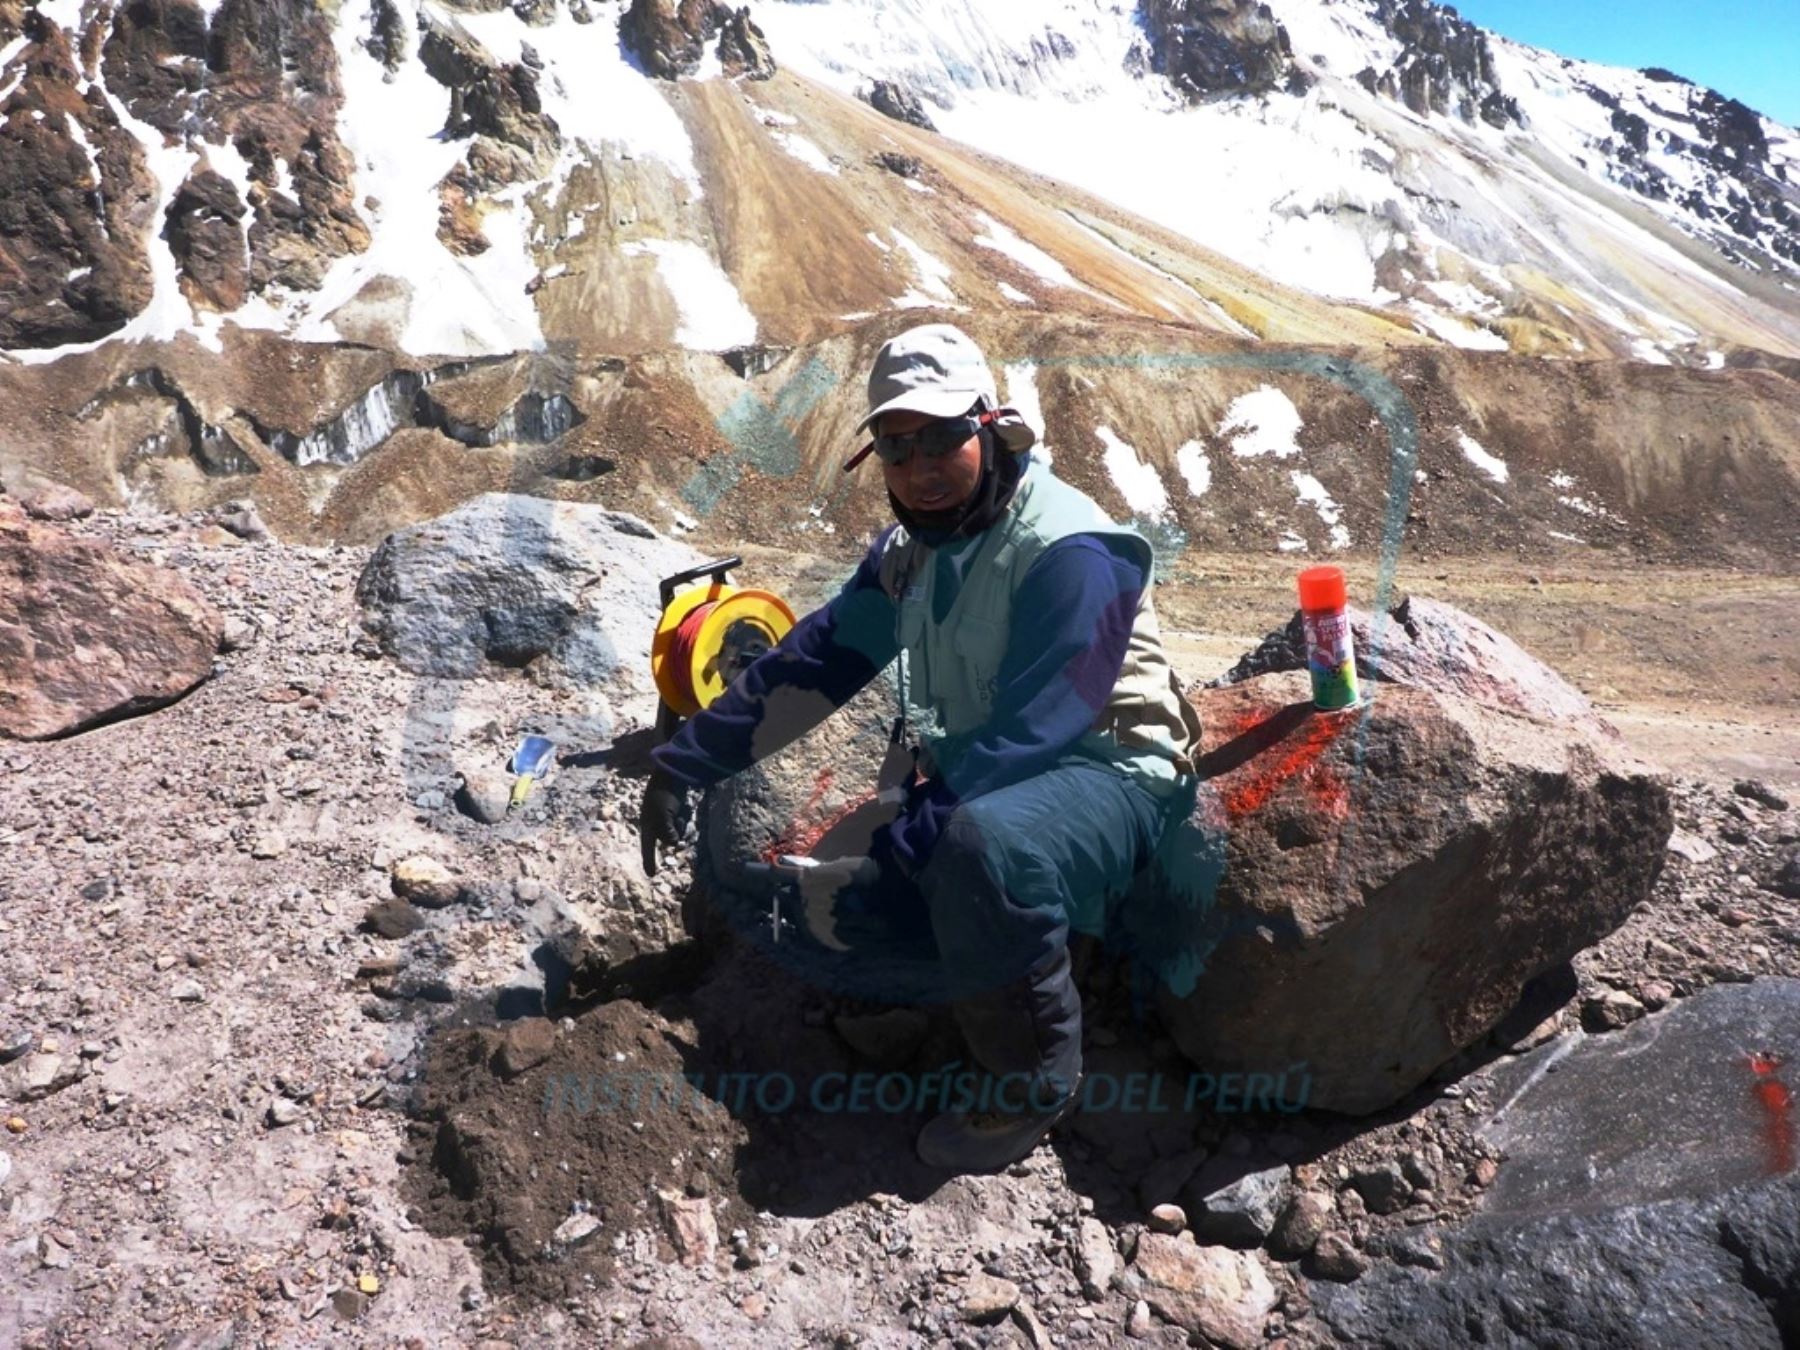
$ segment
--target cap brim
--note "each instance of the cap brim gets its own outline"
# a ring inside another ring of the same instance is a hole
[[[864,432],[880,417],[890,412],[911,411],[935,418],[953,417],[968,412],[983,395],[983,391],[935,388],[921,389],[907,391],[887,401],[869,413],[857,426],[858,434]]]

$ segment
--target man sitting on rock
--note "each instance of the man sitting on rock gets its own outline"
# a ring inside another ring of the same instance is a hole
[[[874,438],[845,468],[877,454],[898,524],[880,535],[850,581],[656,752],[639,819],[646,871],[655,872],[657,844],[678,844],[687,813],[686,791],[718,783],[802,736],[898,658],[896,747],[917,746],[899,781],[892,821],[874,832],[866,856],[823,862],[800,876],[812,935],[836,952],[921,930],[970,1054],[989,1076],[979,1109],[949,1111],[928,1123],[917,1144],[925,1163],[961,1171],[997,1170],[1027,1155],[1073,1104],[1081,1070],[1081,1009],[1067,948],[1071,932],[1101,933],[1108,903],[1124,893],[1176,815],[1191,805],[1200,728],[1163,655],[1151,602],[1152,546],[1137,532],[1114,524],[1092,500],[1028,455],[1036,435],[1015,410],[1000,407],[987,360],[972,339],[951,325],[922,325],[883,345],[869,377],[867,428]]]

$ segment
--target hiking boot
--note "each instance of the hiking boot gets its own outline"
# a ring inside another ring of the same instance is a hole
[[[957,1173],[982,1173],[1000,1170],[1030,1155],[1047,1134],[1076,1105],[1077,1091],[1073,1091],[1050,1110],[1017,1112],[944,1112],[927,1123],[918,1136],[916,1150],[921,1162]]]

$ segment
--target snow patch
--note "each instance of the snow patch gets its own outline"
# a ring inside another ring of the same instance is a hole
[[[918,280],[918,287],[893,301],[896,308],[964,308],[956,303],[956,296],[949,284],[952,269],[901,231],[896,229],[891,232],[897,244],[911,258]]]
[[[1134,513],[1149,520],[1159,521],[1168,519],[1169,502],[1166,490],[1154,467],[1144,462],[1133,447],[1122,440],[1107,426],[1096,426],[1096,434],[1104,444],[1104,462],[1121,495]]]
[[[1040,394],[1036,384],[1037,366],[1035,362],[1026,361],[1008,364],[1003,369],[1008,404],[1022,415],[1037,434],[1037,442],[1032,451],[1033,457],[1048,465],[1052,460],[1052,453],[1047,441],[1047,426],[1042,409]]]
[[[1002,281],[998,283],[998,289],[1003,297],[1015,304],[1034,305],[1035,301],[1031,296],[1006,282]]]
[[[974,237],[973,242],[979,246],[1001,253],[1049,284],[1064,288],[1088,291],[1087,287],[1075,279],[1063,265],[1043,250],[1023,239],[1008,227],[985,213],[977,213],[977,217],[986,233]]]
[[[622,251],[628,256],[654,255],[660,274],[680,312],[681,322],[675,336],[676,343],[694,350],[721,351],[755,342],[758,321],[744,304],[734,284],[711,256],[697,245],[686,241],[658,240],[627,244]]]
[[[1459,348],[1480,351],[1510,351],[1510,345],[1505,337],[1486,328],[1467,324],[1456,318],[1442,313],[1414,300],[1409,307],[1423,330]]]
[[[1468,461],[1498,483],[1506,483],[1509,478],[1509,471],[1505,462],[1490,453],[1459,427],[1456,432],[1460,450]]]
[[[1196,497],[1204,496],[1211,487],[1211,465],[1204,446],[1199,440],[1191,440],[1180,446],[1176,454],[1177,466],[1188,486],[1191,494]]]
[[[792,157],[816,171],[829,176],[840,176],[839,169],[814,142],[796,133],[775,131],[772,138]]]
[[[1291,471],[1290,478],[1300,504],[1312,506],[1328,529],[1330,548],[1340,550],[1349,547],[1351,540],[1348,530],[1341,522],[1341,508],[1315,476],[1299,471]]]
[[[1299,411],[1285,393],[1272,386],[1265,385],[1235,399],[1228,407],[1219,428],[1219,435],[1229,437],[1233,454],[1244,459],[1271,455],[1277,458],[1287,458],[1301,453],[1296,437],[1303,425]]]

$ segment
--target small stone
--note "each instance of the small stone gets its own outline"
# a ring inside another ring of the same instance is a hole
[[[497,824],[506,820],[513,781],[510,775],[484,768],[466,770],[454,800],[458,811],[483,824]]]
[[[43,1266],[50,1269],[65,1270],[73,1265],[73,1254],[69,1249],[48,1234],[39,1237],[39,1255]]]
[[[1729,926],[1735,928],[1741,928],[1752,922],[1755,916],[1748,911],[1737,907],[1730,907],[1722,911],[1720,915],[1721,920]]]
[[[1284,1203],[1288,1174],[1285,1165],[1243,1174],[1242,1164],[1222,1157],[1205,1166],[1184,1193],[1197,1239],[1203,1243],[1219,1243],[1243,1249],[1258,1247],[1267,1237]]]
[[[172,986],[170,991],[171,997],[177,1001],[186,1002],[202,1002],[205,997],[205,992],[202,986],[196,981],[190,978],[178,981]]]
[[[331,1304],[338,1317],[346,1321],[354,1321],[366,1313],[371,1304],[370,1297],[357,1289],[347,1287],[338,1289],[331,1297]]]
[[[983,1273],[976,1273],[963,1288],[959,1311],[963,1320],[980,1325],[996,1322],[1005,1317],[1019,1302],[1020,1288],[1013,1282]]]
[[[12,1062],[30,1051],[37,1039],[25,1028],[18,1028],[5,1033],[0,1033],[0,1064]]]
[[[22,1116],[12,1115],[6,1118],[5,1127],[9,1133],[16,1135],[24,1134],[29,1127],[27,1122]]]
[[[1471,1183],[1478,1188],[1485,1189],[1493,1184],[1498,1175],[1499,1165],[1494,1159],[1483,1158],[1476,1161],[1471,1169],[1470,1176]]]
[[[659,1192],[665,1226],[683,1265],[691,1267],[709,1266],[716,1256],[718,1247],[718,1234],[715,1214],[709,1200],[704,1197],[686,1197],[670,1192]]]
[[[391,886],[397,896],[428,908],[442,908],[454,903],[460,893],[460,884],[444,865],[427,855],[415,855],[395,862],[390,873]]]
[[[739,1310],[748,1318],[753,1321],[759,1321],[767,1316],[768,1308],[766,1296],[759,1293],[753,1293],[745,1296],[738,1304]]]
[[[1617,1030],[1643,1017],[1646,1010],[1643,1004],[1629,993],[1614,989],[1586,999],[1582,1006],[1582,1019],[1584,1027],[1592,1033],[1600,1033]]]
[[[1133,1304],[1127,1319],[1125,1330],[1127,1335],[1134,1339],[1148,1339],[1154,1330],[1149,1303],[1140,1298]]]
[[[296,1123],[305,1118],[307,1112],[300,1104],[285,1097],[277,1097],[269,1104],[266,1114],[267,1125],[271,1128],[278,1128]]]
[[[378,1277],[371,1273],[365,1273],[358,1276],[357,1287],[360,1292],[372,1296],[379,1293],[381,1285]]]
[[[61,1055],[50,1053],[37,1053],[25,1059],[20,1077],[18,1095],[22,1100],[31,1101],[46,1097],[76,1081],[77,1067],[66,1064]]]
[[[1778,812],[1786,811],[1789,806],[1788,800],[1766,784],[1758,780],[1741,780],[1733,784],[1733,792],[1742,797]]]
[[[1187,1215],[1180,1206],[1172,1203],[1164,1203],[1154,1207],[1150,1213],[1148,1225],[1152,1231],[1167,1234],[1180,1234],[1187,1226]]]
[[[1307,1259],[1308,1273],[1317,1277],[1341,1283],[1350,1283],[1361,1277],[1370,1267],[1370,1260],[1351,1243],[1343,1233],[1329,1232],[1320,1237]]]
[[[1412,1190],[1398,1162],[1387,1161],[1377,1165],[1361,1167],[1353,1171],[1349,1179],[1350,1185],[1361,1198],[1371,1213],[1388,1214],[1396,1212],[1407,1203]]]
[[[1253,1255],[1217,1246],[1198,1247],[1190,1238],[1147,1232],[1139,1237],[1131,1268],[1142,1281],[1145,1299],[1163,1319],[1204,1335],[1208,1341],[1243,1350],[1260,1345],[1262,1323],[1280,1299],[1259,1260]]]
[[[223,624],[219,645],[220,650],[227,653],[235,652],[246,648],[254,641],[257,630],[253,625],[234,615],[226,617]]]
[[[553,1232],[552,1239],[557,1244],[572,1248],[583,1244],[601,1230],[602,1222],[589,1212],[578,1212],[565,1219]]]
[[[1112,1237],[1103,1223],[1091,1217],[1084,1217],[1080,1222],[1077,1235],[1075,1253],[1076,1266],[1082,1282],[1083,1292],[1088,1299],[1098,1302],[1106,1297],[1117,1270],[1117,1251]]]
[[[1671,835],[1666,847],[1668,851],[1695,864],[1710,862],[1718,856],[1716,848],[1701,838],[1681,830],[1675,830]]]
[[[10,1154],[0,1149],[0,1190],[3,1190],[13,1170],[13,1164]]]
[[[278,831],[269,831],[255,838],[252,844],[251,851],[252,858],[260,860],[271,860],[282,857],[288,851],[288,842],[283,834]]]
[[[1414,1232],[1397,1234],[1387,1240],[1386,1254],[1399,1265],[1438,1271],[1445,1269],[1445,1261],[1442,1252],[1442,1239],[1435,1235]]]
[[[509,1079],[517,1077],[550,1058],[556,1048],[556,1030],[554,1024],[545,1018],[524,1018],[509,1024],[501,1035],[492,1066],[501,1077]]]
[[[1638,987],[1638,997],[1647,1009],[1654,1011],[1663,1008],[1674,999],[1674,988],[1666,981],[1648,981]]]
[[[366,910],[362,922],[363,927],[381,937],[392,940],[402,939],[425,927],[427,920],[411,902],[396,896],[376,902]]]
[[[1318,1191],[1303,1191],[1296,1194],[1284,1209],[1270,1235],[1269,1248],[1276,1256],[1285,1259],[1298,1259],[1311,1250],[1326,1229],[1335,1212],[1334,1200],[1329,1194]]]

